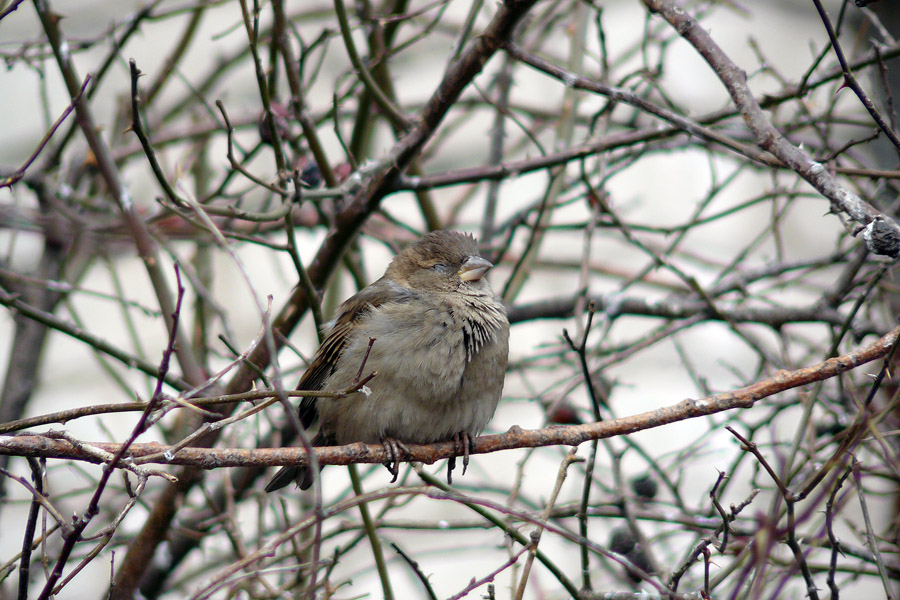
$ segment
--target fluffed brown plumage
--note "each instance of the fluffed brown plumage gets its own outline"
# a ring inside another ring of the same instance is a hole
[[[339,445],[355,442],[380,443],[396,449],[397,443],[431,443],[462,438],[467,453],[469,438],[480,433],[494,414],[502,390],[508,354],[509,325],[503,305],[495,297],[484,275],[493,265],[479,256],[474,237],[454,231],[435,231],[399,253],[390,264],[384,276],[344,302],[329,325],[328,333],[297,389],[337,391],[353,386],[365,359],[365,374],[376,370],[378,374],[369,384],[370,395],[358,391],[342,398],[303,398],[299,409],[302,425],[309,428],[317,418],[320,429],[311,442],[314,446]],[[265,488],[269,493],[296,481],[303,490],[312,485],[313,473],[307,468],[290,466],[281,468]]]

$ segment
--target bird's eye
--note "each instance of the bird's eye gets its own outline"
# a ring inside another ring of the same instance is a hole
[[[450,272],[451,268],[447,264],[443,263],[436,263],[431,265],[430,269],[445,274]]]

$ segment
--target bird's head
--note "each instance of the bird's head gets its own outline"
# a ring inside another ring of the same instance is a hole
[[[401,251],[392,261],[386,273],[386,277],[399,284],[414,290],[440,292],[458,292],[476,295],[491,294],[491,289],[484,275],[494,265],[480,256],[476,241],[471,235],[449,230],[433,231],[426,235],[417,242]]]

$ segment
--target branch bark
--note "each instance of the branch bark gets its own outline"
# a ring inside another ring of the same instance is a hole
[[[779,371],[769,378],[739,389],[698,399],[686,399],[674,405],[618,419],[571,426],[555,426],[534,430],[513,427],[505,433],[477,437],[469,454],[485,454],[505,450],[560,445],[577,446],[587,441],[614,437],[654,428],[685,420],[742,408],[750,408],[760,400],[788,390],[831,378],[888,355],[900,335],[899,326],[870,345],[848,354],[832,358],[811,366],[792,371]],[[235,467],[265,467],[309,464],[303,448],[182,448],[173,453],[171,459],[160,456],[169,447],[158,444],[132,444],[124,456],[140,463],[143,456],[156,455],[151,463],[181,465],[204,469]],[[0,454],[97,462],[96,456],[80,451],[67,441],[38,434],[24,434],[0,438]],[[387,459],[383,446],[357,443],[343,446],[314,448],[318,464],[343,465],[362,463],[380,464]],[[456,456],[456,444],[451,441],[427,445],[407,444],[410,452],[405,460],[429,463]],[[110,443],[90,443],[106,452],[115,453],[121,445]]]

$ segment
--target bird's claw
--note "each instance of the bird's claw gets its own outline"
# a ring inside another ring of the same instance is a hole
[[[408,460],[411,455],[409,449],[404,443],[396,439],[386,437],[380,441],[385,452],[386,458],[384,465],[392,475],[392,479],[390,483],[396,482],[399,476],[400,460],[400,454],[402,450]]]
[[[474,443],[474,437],[467,432],[460,432],[454,435],[453,439],[455,446],[454,450],[455,454],[448,459],[448,467],[447,476],[448,484],[452,484],[452,472],[456,466],[456,459],[462,452],[463,460],[463,467],[462,474],[465,475],[469,462],[469,458],[470,450]]]

